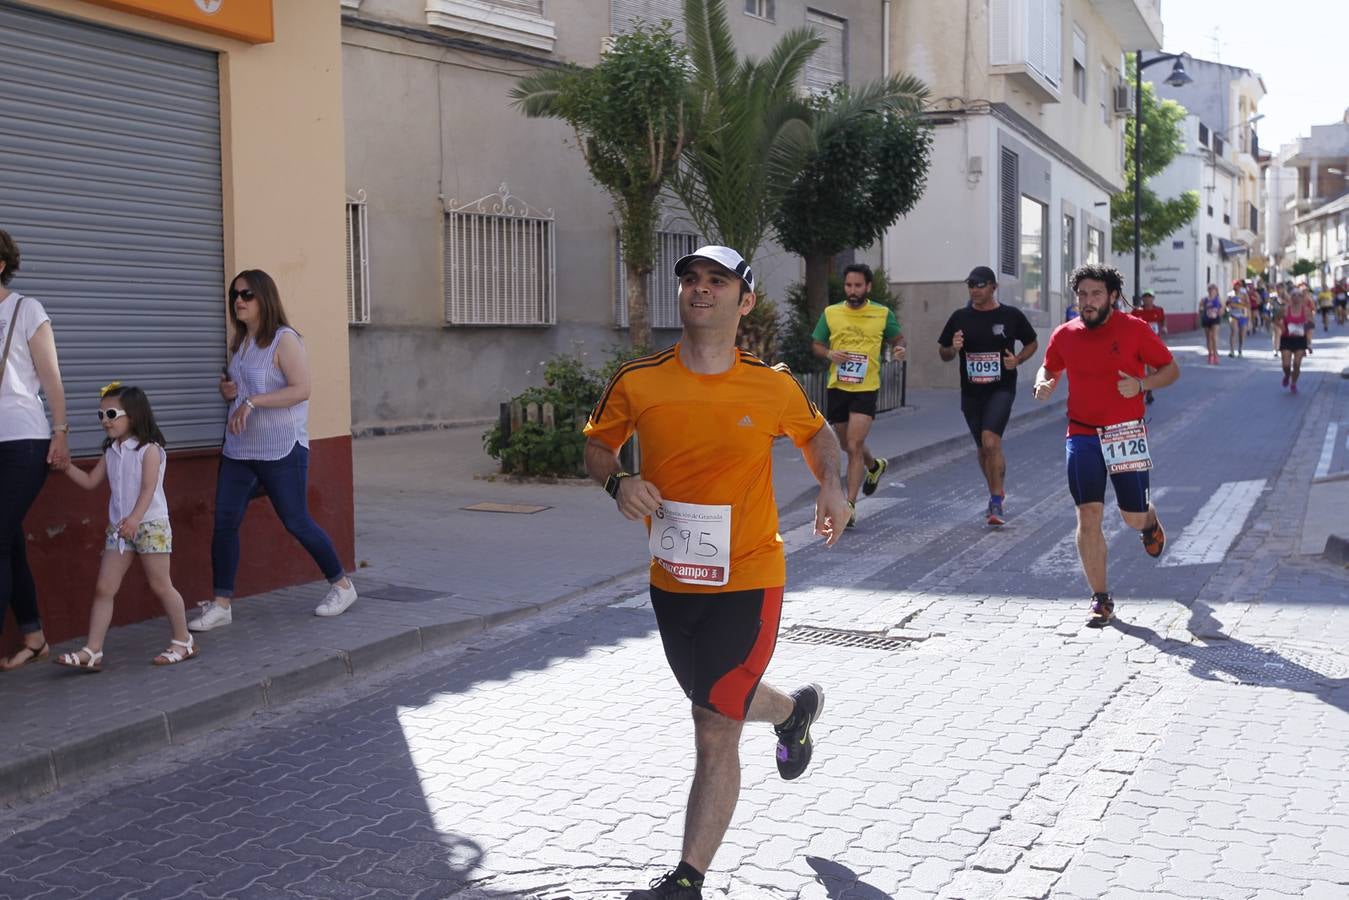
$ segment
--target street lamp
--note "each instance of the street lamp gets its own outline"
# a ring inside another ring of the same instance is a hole
[[[1142,71],[1149,66],[1166,61],[1174,61],[1173,70],[1164,82],[1174,87],[1180,87],[1192,83],[1193,79],[1184,70],[1182,58],[1185,54],[1163,54],[1144,62],[1142,58],[1143,51],[1137,50],[1135,54],[1136,70],[1135,74],[1134,179],[1134,273],[1133,288],[1134,304],[1138,305],[1141,279],[1141,168],[1142,152],[1141,133],[1142,111]]]

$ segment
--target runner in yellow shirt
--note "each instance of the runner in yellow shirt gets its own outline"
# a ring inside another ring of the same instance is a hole
[[[813,332],[813,350],[816,356],[830,360],[831,372],[827,390],[826,416],[847,454],[846,482],[849,505],[853,512],[847,527],[855,526],[855,506],[859,491],[868,496],[874,493],[888,464],[886,459],[873,457],[865,442],[875,416],[880,383],[881,350],[885,344],[891,345],[893,360],[903,360],[905,339],[893,311],[869,299],[873,281],[872,269],[864,264],[852,264],[845,268],[844,283],[845,301],[831,305],[823,313]]]

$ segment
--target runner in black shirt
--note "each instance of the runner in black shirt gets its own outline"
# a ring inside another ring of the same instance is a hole
[[[1016,389],[1016,366],[1034,356],[1038,346],[1036,333],[1023,313],[1017,308],[1000,304],[996,298],[997,283],[993,271],[984,265],[972,270],[966,281],[971,303],[952,313],[938,339],[940,357],[947,362],[960,357],[961,408],[978,449],[980,467],[988,484],[990,496],[986,512],[989,525],[1004,525],[1004,482],[1006,465],[1002,449],[1002,435],[1009,420]],[[1023,346],[1019,352],[1014,351],[1017,341]]]

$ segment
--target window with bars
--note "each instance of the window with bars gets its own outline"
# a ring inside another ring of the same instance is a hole
[[[356,199],[347,199],[346,206],[346,284],[348,322],[352,325],[370,324],[369,274],[368,269],[368,229],[367,210],[364,192],[360,192]]]
[[[1076,266],[1076,258],[1077,234],[1075,217],[1065,213],[1062,218],[1062,227],[1061,258],[1062,276],[1066,280]]]
[[[445,322],[457,325],[536,326],[556,324],[555,222],[551,211],[539,212],[512,195],[504,183],[498,192],[461,207],[452,205],[445,217],[444,279],[445,283]]]
[[[775,0],[745,0],[744,11],[748,15],[764,19],[771,21],[775,21]]]
[[[1104,231],[1088,225],[1086,239],[1086,264],[1104,264]]]
[[[678,306],[678,285],[674,272],[674,265],[681,257],[690,254],[706,243],[697,233],[661,230],[657,234],[655,266],[646,279],[651,326],[655,328],[682,328]],[[616,266],[614,308],[614,320],[617,327],[626,328],[629,324],[626,268],[621,239],[616,236]]]
[[[1019,188],[1019,157],[1014,151],[1002,147],[1000,156],[999,181],[999,272],[1015,277],[1017,273],[1019,235],[1018,206],[1020,193]]]
[[[847,20],[811,9],[806,10],[806,26],[824,40],[824,44],[807,61],[804,73],[804,87],[807,94],[815,95],[828,92],[835,84],[847,82],[846,54],[847,50]]]
[[[639,22],[652,26],[668,20],[673,26],[673,33],[681,40],[684,32],[683,0],[611,0],[610,6],[611,18],[611,34],[618,35],[632,31],[635,24]]]
[[[1048,267],[1047,262],[1047,232],[1048,206],[1026,195],[1020,195],[1020,215],[1021,225],[1019,246],[1020,256],[1019,262],[1022,291],[1022,304],[1027,307],[1047,310],[1047,296],[1044,289]]]

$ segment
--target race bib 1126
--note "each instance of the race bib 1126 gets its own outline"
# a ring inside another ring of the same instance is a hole
[[[1150,470],[1152,466],[1146,424],[1141,418],[1098,429],[1103,456],[1109,473],[1114,474],[1125,472]]]

